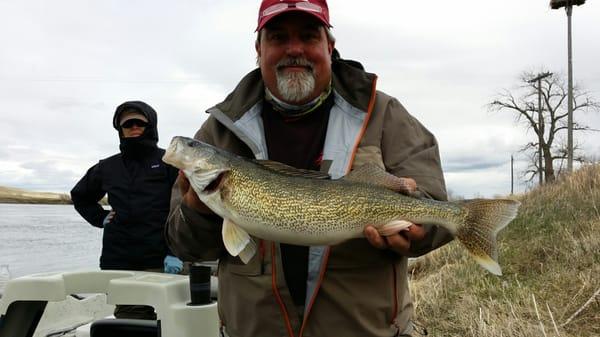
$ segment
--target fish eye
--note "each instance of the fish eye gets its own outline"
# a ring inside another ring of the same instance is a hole
[[[195,142],[193,140],[189,140],[187,143],[188,146],[193,147],[195,146]]]

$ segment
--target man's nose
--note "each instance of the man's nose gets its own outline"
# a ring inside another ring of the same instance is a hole
[[[304,44],[301,39],[297,38],[290,38],[287,44],[286,53],[291,56],[298,56],[303,54],[304,50]]]

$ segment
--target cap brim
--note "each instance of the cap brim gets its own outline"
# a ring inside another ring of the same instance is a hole
[[[299,12],[303,13],[308,14],[316,18],[325,26],[329,28],[332,27],[323,16],[315,12],[309,11],[299,8],[295,7],[291,7],[284,10],[280,12],[274,13],[274,14],[262,17],[260,21],[255,30],[256,33],[261,29],[270,21],[274,18],[283,14],[293,12]]]
[[[133,119],[138,119],[148,123],[148,119],[142,114],[128,114],[128,115],[122,118],[119,123],[119,126],[121,126],[127,121]]]

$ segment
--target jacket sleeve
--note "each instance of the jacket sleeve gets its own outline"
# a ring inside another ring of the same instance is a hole
[[[388,103],[383,124],[382,141],[381,147],[384,164],[389,172],[400,177],[409,177],[415,180],[419,190],[426,197],[443,201],[447,200],[447,196],[437,141],[433,135],[417,120],[407,112],[405,108],[395,99],[391,99]],[[452,240],[450,233],[442,227],[431,225],[424,225],[427,234],[424,240],[411,242],[411,256],[420,256],[443,245]]]
[[[225,252],[221,234],[222,222],[222,218],[216,215],[208,215],[197,212],[182,203],[182,197],[177,180],[172,188],[170,210],[166,225],[165,232],[167,244],[174,254],[185,261],[194,262],[216,260]],[[195,138],[208,143],[212,143],[211,136],[206,122],[201,129],[196,133]]]
[[[87,172],[71,191],[71,198],[75,208],[80,215],[93,226],[101,228],[103,227],[103,221],[109,212],[110,211],[104,209],[98,202],[103,198],[106,193],[102,188],[101,170],[100,163],[98,163],[88,170]]]
[[[168,164],[166,164],[167,176],[168,181],[171,187],[171,194],[169,194],[169,197],[171,201],[172,199],[172,195],[175,191],[176,188],[178,193],[179,192],[176,181],[177,179],[179,170],[175,167]],[[166,250],[167,248],[167,250],[166,254],[169,255],[173,256],[177,256],[171,249],[167,244]],[[165,229],[166,229],[168,218],[165,222]],[[170,206],[170,211],[168,212],[171,212],[171,208]],[[165,238],[166,240],[166,235]]]

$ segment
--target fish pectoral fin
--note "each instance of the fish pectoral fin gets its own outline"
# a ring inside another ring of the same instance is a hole
[[[355,169],[342,178],[343,179],[352,182],[367,183],[389,189],[396,192],[411,196],[416,196],[416,185],[413,180],[396,176],[386,171],[375,164],[369,163]]]
[[[248,262],[256,252],[256,245],[247,232],[229,219],[224,219],[222,230],[223,241],[226,249],[231,256],[239,256],[245,264]]]
[[[256,253],[257,248],[256,244],[252,238],[250,238],[250,240],[244,249],[239,253],[239,257],[242,261],[243,263],[247,264],[250,260]]]
[[[378,228],[378,231],[381,236],[389,236],[397,233],[403,231],[408,230],[408,227],[412,226],[413,224],[412,222],[404,220],[393,220],[383,225],[382,227]]]

